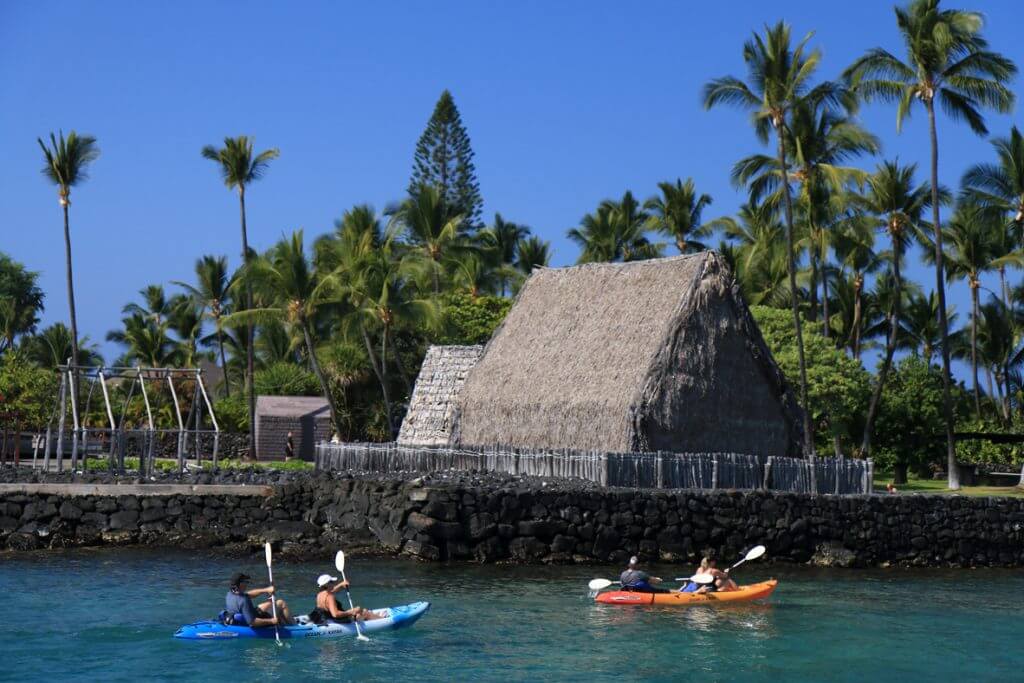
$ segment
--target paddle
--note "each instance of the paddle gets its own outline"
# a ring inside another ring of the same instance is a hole
[[[751,561],[760,558],[765,554],[766,550],[765,546],[759,545],[749,550],[744,557],[725,571],[727,573],[747,561]]]
[[[272,551],[270,542],[265,542],[265,557],[267,566],[270,585],[273,586],[272,565]],[[278,646],[283,646],[279,634],[279,628],[277,623],[276,600],[276,592],[271,594],[271,599],[272,611],[275,623],[275,638]]]
[[[702,585],[706,585],[712,583],[714,580],[714,576],[710,574],[699,574],[699,573],[689,577],[678,577],[673,580],[678,581],[690,581]]]
[[[342,581],[346,581],[345,572],[345,556],[343,551],[339,550],[336,555],[335,565],[341,576]],[[363,641],[369,641],[368,637],[364,635],[360,627],[358,619],[358,614],[352,618],[357,631],[357,639]],[[349,591],[346,588],[346,594],[348,598],[350,609],[351,611],[353,608],[353,602]]]
[[[600,578],[595,578],[589,582],[588,586],[591,591],[598,591],[621,582],[615,581],[611,581],[606,579]]]

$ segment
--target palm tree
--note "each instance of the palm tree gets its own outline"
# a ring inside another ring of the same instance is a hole
[[[764,37],[756,34],[744,45],[743,56],[748,68],[750,84],[729,75],[712,81],[704,87],[704,107],[709,109],[719,104],[732,104],[751,111],[756,134],[763,143],[768,142],[770,131],[774,131],[777,144],[777,162],[781,175],[781,184],[785,210],[786,242],[791,307],[798,352],[805,447],[808,454],[814,454],[813,434],[808,401],[807,377],[803,339],[797,296],[795,243],[792,200],[789,187],[787,139],[787,125],[794,109],[804,100],[814,103],[823,102],[835,106],[843,100],[843,94],[836,85],[826,82],[811,89],[810,80],[822,57],[818,49],[805,52],[810,33],[793,48],[789,26],[782,21],[771,27],[766,27]]]
[[[416,326],[430,328],[437,324],[439,316],[436,298],[419,298],[415,292],[413,263],[400,257],[395,240],[395,229],[390,229],[377,248],[363,252],[358,258],[338,270],[335,275],[342,284],[340,291],[349,306],[349,312],[342,320],[343,331],[349,338],[362,338],[372,368],[381,388],[389,431],[392,436],[396,433],[391,399],[388,360],[388,348],[395,349],[395,361],[404,376],[393,337],[394,329],[399,326]],[[371,340],[371,333],[379,337],[380,350],[379,357]],[[411,394],[410,378],[403,377]]]
[[[246,189],[249,184],[263,177],[271,161],[279,156],[279,149],[273,148],[255,154],[253,139],[244,135],[233,138],[227,136],[224,140],[224,147],[218,149],[210,144],[202,148],[201,156],[217,164],[224,183],[230,189],[237,190],[239,197],[243,268],[249,264],[251,255],[248,243],[246,220],[245,197]],[[248,399],[250,435],[253,450],[255,454],[255,394],[253,388],[254,364],[254,330],[251,323],[246,330],[246,355],[245,388]],[[246,287],[246,308],[253,308],[253,301],[251,287]]]
[[[881,147],[878,139],[864,129],[851,117],[835,109],[828,101],[803,99],[793,108],[789,125],[785,131],[792,170],[791,179],[800,184],[797,202],[804,219],[811,273],[809,320],[817,320],[817,290],[818,274],[822,272],[824,319],[828,320],[828,280],[824,273],[828,267],[829,225],[842,209],[841,203],[850,184],[862,184],[867,174],[862,170],[842,164],[863,154],[876,154]],[[775,157],[759,154],[744,158],[733,167],[732,180],[737,185],[749,184],[752,200],[764,199],[775,207],[781,203],[781,169]],[[827,322],[823,326],[824,336],[829,337],[829,328]]]
[[[203,323],[203,313],[199,304],[192,298],[184,294],[176,294],[169,302],[168,327],[175,332],[178,338],[177,343],[177,355],[181,364],[185,367],[196,367],[200,355],[198,349]]]
[[[246,268],[243,277],[251,289],[258,289],[268,305],[234,313],[224,318],[224,325],[251,325],[257,322],[282,322],[301,335],[310,365],[320,384],[323,394],[329,405],[332,421],[338,433],[342,432],[336,400],[318,360],[313,337],[313,321],[320,306],[337,299],[337,281],[331,277],[320,277],[306,257],[302,230],[298,230],[276,244],[266,257],[253,260]]]
[[[229,274],[227,258],[207,255],[197,260],[195,264],[196,286],[180,281],[172,283],[183,288],[198,308],[200,316],[210,320],[214,327],[214,337],[224,377],[225,396],[230,396],[230,379],[228,365],[226,359],[223,319],[228,312],[230,304],[230,291],[234,283],[234,276]]]
[[[985,367],[989,386],[989,393],[1001,413],[1004,424],[1010,425],[1010,373],[1011,360],[1019,338],[1017,321],[1013,311],[997,296],[991,295],[989,302],[980,307],[980,320],[977,333],[978,355]],[[993,392],[993,376],[995,380],[995,389]]]
[[[152,319],[157,325],[162,324],[171,311],[171,306],[166,296],[162,285],[156,284],[147,286],[138,291],[144,303],[138,304],[133,302],[123,306],[122,313],[126,315],[138,315],[144,318]]]
[[[998,254],[999,234],[1004,232],[1001,223],[994,220],[992,213],[976,205],[961,202],[950,220],[944,236],[949,242],[945,255],[947,262],[947,274],[950,279],[966,280],[971,293],[972,308],[971,319],[970,350],[973,381],[973,390],[976,414],[980,418],[981,411],[977,351],[977,337],[980,312],[979,307],[979,292],[982,274],[997,269],[1002,264],[1015,260],[1015,255],[1002,255]]]
[[[0,354],[7,350],[14,349],[15,337],[33,333],[39,320],[38,314],[43,310],[44,294],[37,284],[39,273],[27,270],[24,265],[13,260],[0,251]]]
[[[531,234],[530,227],[504,220],[500,213],[496,213],[493,225],[481,231],[479,235],[486,252],[494,255],[496,262],[497,271],[496,275],[500,285],[501,296],[505,296],[510,282],[515,276],[514,265],[517,261],[519,244]]]
[[[959,473],[956,465],[950,365],[949,324],[946,317],[945,274],[940,213],[938,170],[938,143],[935,112],[936,99],[948,115],[955,120],[965,120],[975,133],[987,134],[980,107],[991,107],[1003,113],[1010,110],[1015,96],[1004,85],[1016,72],[1016,66],[1009,59],[987,49],[987,42],[980,34],[983,22],[981,14],[960,10],[941,10],[939,0],[913,0],[908,6],[895,8],[897,26],[907,50],[905,62],[883,48],[874,48],[860,58],[843,73],[857,94],[867,100],[876,98],[897,103],[897,131],[908,116],[915,101],[921,101],[928,115],[931,152],[932,219],[939,326],[942,339],[944,413],[946,423],[948,484],[950,489],[959,489]]]
[[[597,211],[582,218],[579,227],[570,229],[566,235],[582,248],[578,263],[627,261],[642,260],[661,256],[664,245],[650,242],[646,236],[649,216],[641,208],[639,203],[630,191],[626,191],[620,201],[606,200],[599,205]]]
[[[392,217],[392,224],[402,230],[406,239],[413,247],[432,284],[434,296],[440,294],[442,279],[448,277],[460,260],[477,251],[469,242],[466,224],[462,215],[452,215],[437,187],[424,184],[397,208]]]
[[[784,307],[788,306],[792,291],[788,283],[788,264],[783,241],[785,229],[779,220],[775,209],[767,204],[746,204],[740,208],[736,218],[726,217],[716,219],[708,225],[722,231],[731,244],[737,245],[731,253],[734,260],[733,270],[744,297],[749,303]]]
[[[887,337],[885,354],[868,409],[861,447],[862,457],[869,457],[873,429],[885,384],[899,340],[901,326],[900,311],[903,296],[903,282],[900,268],[910,239],[922,230],[921,220],[924,209],[930,202],[930,188],[926,185],[915,185],[914,178],[916,165],[900,166],[897,160],[879,164],[874,174],[867,178],[867,191],[855,200],[873,227],[886,233],[889,237],[890,248],[887,254],[894,291],[890,301],[892,305],[886,313],[890,329]]]
[[[1013,244],[1007,244],[1003,247],[1007,252],[1021,246],[1024,241],[1024,137],[1014,125],[1008,138],[998,138],[991,141],[999,159],[998,164],[984,163],[971,166],[962,178],[963,196],[972,202],[998,212],[1007,222],[1007,230],[1004,234],[1004,240],[1013,240]],[[1005,267],[1000,267],[1001,291],[1004,305],[1009,305],[1009,290],[1005,277]]]
[[[87,179],[87,166],[98,158],[100,151],[93,136],[85,135],[79,136],[75,131],[71,131],[66,139],[61,131],[59,138],[50,133],[50,146],[46,145],[41,138],[36,138],[43,153],[45,162],[42,172],[52,183],[58,186],[58,197],[63,212],[67,291],[68,295],[70,324],[71,358],[79,358],[77,324],[72,271],[72,255],[69,222],[70,189]]]
[[[519,272],[526,276],[530,275],[536,268],[548,266],[550,259],[550,242],[543,240],[536,236],[531,236],[520,240],[517,246],[517,259],[514,265]]]
[[[66,363],[69,358],[75,358],[69,328],[62,323],[58,322],[48,326],[26,340],[24,344],[27,350],[27,358],[41,367],[50,369],[55,368]],[[98,351],[98,347],[90,342],[88,337],[84,337],[78,341],[78,355],[75,364],[82,366],[98,366],[103,364],[103,359]]]
[[[864,289],[866,276],[875,272],[881,265],[882,261],[875,249],[874,231],[865,216],[858,213],[843,221],[833,240],[833,245],[842,272],[850,271],[849,281],[839,278],[840,288],[849,285],[844,292],[836,294],[841,300],[849,294],[850,312],[848,325],[844,325],[847,331],[844,341],[855,359],[860,360],[864,320]],[[831,327],[831,320],[826,323]]]
[[[653,196],[644,203],[644,209],[651,214],[650,223],[654,230],[672,239],[676,247],[681,254],[703,251],[707,248],[698,238],[706,237],[709,231],[702,223],[701,219],[703,210],[712,203],[712,197],[704,192],[698,196],[693,179],[689,178],[684,182],[678,179],[674,183],[668,182],[657,183],[662,196]]]
[[[125,353],[121,359],[124,364],[135,363],[150,367],[167,367],[176,365],[179,359],[178,351],[173,341],[167,334],[168,326],[166,322],[158,323],[152,318],[135,313],[122,320],[123,329],[112,330],[106,334],[107,341],[118,343],[125,347]]]
[[[920,294],[910,294],[903,316],[903,338],[899,347],[911,350],[914,354],[923,358],[929,366],[936,349],[941,351],[942,339],[938,323],[938,298],[934,291],[930,291],[927,296]],[[956,327],[957,315],[951,307],[946,312],[946,317],[951,327]],[[949,335],[950,339],[955,335]]]
[[[498,272],[491,268],[482,256],[471,254],[460,260],[457,264],[452,277],[454,284],[463,289],[474,299],[481,295],[495,292],[501,286],[504,293],[504,286],[507,281]]]

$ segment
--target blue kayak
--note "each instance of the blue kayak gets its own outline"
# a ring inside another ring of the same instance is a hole
[[[243,638],[275,638],[275,630],[274,626],[255,628],[247,626],[226,625],[216,620],[208,620],[182,626],[173,635],[177,638],[199,640],[209,640]],[[403,628],[414,624],[430,607],[430,602],[416,602],[406,605],[370,610],[376,613],[386,615],[384,618],[358,622],[363,632],[370,633]],[[335,637],[357,635],[356,626],[352,623],[327,622],[319,625],[309,622],[307,617],[300,616],[295,625],[279,627],[280,638]]]

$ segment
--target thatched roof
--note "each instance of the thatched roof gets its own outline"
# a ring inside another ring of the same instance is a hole
[[[712,251],[694,255],[627,263],[586,265],[535,271],[521,290],[514,306],[487,346],[460,393],[454,443],[464,445],[503,444],[520,447],[596,449],[610,451],[666,450],[696,452],[718,451],[770,455],[799,455],[802,438],[799,408],[768,351],[724,261]]]
[[[406,415],[403,420],[397,442],[403,445],[441,446],[449,444],[455,410],[455,401],[470,370],[477,361],[483,346],[431,346],[428,351],[418,376]]]

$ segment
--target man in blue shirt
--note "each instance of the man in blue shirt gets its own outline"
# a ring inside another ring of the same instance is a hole
[[[652,576],[638,568],[639,560],[634,556],[630,558],[628,567],[620,576],[620,582],[623,590],[638,592],[655,593],[659,593],[670,592],[665,589],[655,587],[653,584],[657,584],[662,582],[661,578]]]
[[[249,589],[249,581],[251,577],[239,571],[231,577],[230,589],[226,596],[226,612],[236,625],[247,625],[255,628],[259,627],[279,625],[289,625],[293,623],[287,604],[281,599],[276,599],[277,620],[272,614],[272,603],[268,600],[255,607],[251,598],[265,594],[270,596],[274,595],[275,590],[274,585],[262,588]],[[239,624],[243,619],[245,624]]]

